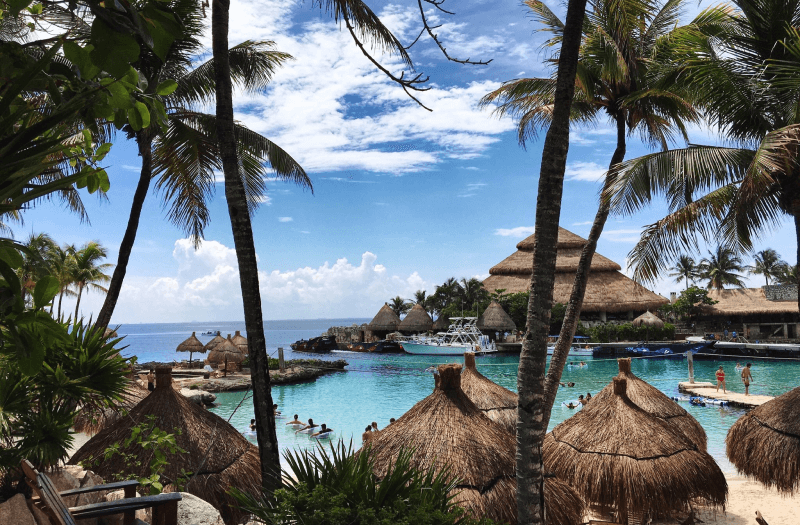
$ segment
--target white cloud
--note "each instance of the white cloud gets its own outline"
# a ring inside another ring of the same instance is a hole
[[[259,195],[256,199],[259,203],[263,205],[270,206],[272,203],[272,199],[270,196],[266,195]]]
[[[278,221],[282,223],[292,222],[294,218],[290,217],[278,217]]]
[[[635,243],[640,240],[642,231],[641,229],[611,229],[609,230],[604,230],[602,236],[609,241],[619,243]]]
[[[583,221],[585,222],[580,222],[572,223],[572,226],[579,226],[592,225],[593,223],[593,221]]]
[[[603,179],[607,169],[594,162],[579,161],[571,163],[566,167],[565,174],[565,179],[570,180],[596,182]]]
[[[518,237],[526,237],[534,233],[536,227],[532,226],[522,226],[509,229],[498,229],[495,231],[495,235],[503,236]]]

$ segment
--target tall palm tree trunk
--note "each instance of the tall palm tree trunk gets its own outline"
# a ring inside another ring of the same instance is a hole
[[[64,290],[62,289],[59,295],[58,306],[58,317],[57,317],[60,321],[61,317],[61,313],[62,309],[61,310],[62,305],[62,301],[64,293]]]
[[[128,223],[119,251],[118,260],[108,288],[108,292],[95,324],[107,328],[114,310],[119,297],[137,232],[143,205],[149,189],[149,185],[152,177],[152,137],[143,129],[135,135],[142,162],[139,181],[135,191]]]
[[[545,402],[546,418],[548,421],[550,415],[573,338],[578,324],[590,272],[592,259],[595,252],[597,243],[608,217],[610,209],[609,199],[603,197],[603,192],[600,199],[600,203],[586,244],[583,248],[575,276],[574,282],[557,343],[554,350],[546,380],[546,397]],[[618,164],[624,160],[626,149],[626,124],[623,112],[618,112],[616,117],[617,133],[617,145],[612,157],[609,167],[609,172]],[[604,189],[608,186],[614,177],[609,173],[605,178]]]
[[[78,292],[75,310],[75,314],[73,320],[73,325],[77,323],[78,318],[79,306],[83,289],[84,287],[82,283],[78,283]]]
[[[527,317],[527,328],[523,342],[518,373],[518,391],[519,395],[516,456],[518,524],[523,525],[544,525],[544,484],[542,454],[542,445],[549,422],[544,418],[546,347],[553,296],[557,240],[565,169],[569,143],[569,118],[573,97],[586,0],[569,0],[558,67],[552,122],[547,132],[543,150],[536,208],[536,239],[533,251],[533,269]]]
[[[800,269],[800,197],[793,202],[793,210],[794,214],[793,216],[795,225],[797,246],[796,249],[796,266]],[[798,307],[800,310],[800,278],[797,283],[798,291]],[[800,273],[797,269],[795,273]]]
[[[251,223],[248,211],[244,187],[239,174],[239,165],[237,157],[228,45],[228,33],[230,0],[212,0],[212,37],[215,66],[217,130],[225,180],[225,190],[239,269],[250,363],[257,438],[261,466],[262,486],[269,495],[280,486],[280,460],[271,393],[263,323],[256,256]]]

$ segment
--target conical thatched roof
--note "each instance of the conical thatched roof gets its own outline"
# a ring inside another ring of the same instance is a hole
[[[654,314],[648,311],[634,319],[631,324],[635,326],[645,326],[657,328],[663,328],[665,322],[659,318]]]
[[[413,447],[412,465],[421,469],[449,465],[452,475],[460,479],[456,502],[478,517],[484,516],[500,522],[516,524],[516,502],[515,437],[486,417],[461,389],[461,364],[448,364],[439,366],[438,380],[433,393],[418,403],[391,425],[369,440],[366,450],[372,455],[376,476],[381,479],[402,449]],[[575,492],[565,483],[548,477],[545,487],[545,502],[547,510],[547,523],[551,525],[579,524],[583,513],[583,504]]]
[[[492,301],[477,321],[477,327],[481,330],[504,332],[511,332],[516,330],[516,325],[509,315],[505,311],[499,303]]]
[[[80,411],[76,414],[73,425],[73,429],[77,432],[82,432],[91,435],[95,434],[106,428],[116,422],[126,414],[151,393],[139,384],[136,380],[131,379],[122,394],[122,400],[113,408],[107,408],[91,409],[88,407],[82,407]]]
[[[228,337],[215,347],[209,354],[207,358],[207,362],[212,365],[217,364],[223,364],[227,361],[229,363],[242,363],[245,359],[246,355],[232,341],[229,333]]]
[[[432,329],[436,331],[446,331],[449,327],[451,323],[449,316],[441,314],[438,318],[434,323]]]
[[[249,351],[248,348],[248,343],[246,337],[242,336],[239,330],[237,330],[231,340],[244,355],[247,355]]]
[[[697,446],[699,450],[705,451],[707,447],[707,437],[703,428],[697,420],[683,408],[659,390],[632,373],[630,358],[618,358],[619,374],[615,377],[627,379],[627,397],[640,408],[651,415],[671,423]],[[613,381],[594,396],[591,401],[608,399],[614,396]]]
[[[591,269],[582,309],[587,312],[613,312],[653,310],[670,301],[648,290],[621,273],[620,265],[596,252],[592,258]],[[533,245],[536,235],[532,235],[517,244],[518,251],[490,269],[490,276],[483,281],[484,288],[491,292],[497,289],[505,289],[507,293],[524,292],[529,290],[532,270]],[[562,228],[559,228],[554,293],[554,302],[568,304],[575,275],[583,246],[588,241]]]
[[[757,407],[740,418],[730,429],[726,438],[726,452],[728,457],[740,472],[752,477],[769,487],[775,487],[780,491],[792,494],[800,488],[800,386]]]
[[[415,304],[402,321],[397,328],[401,331],[412,332],[424,332],[432,329],[433,325],[433,321],[427,311],[420,304]]]
[[[461,388],[467,396],[487,417],[507,430],[513,435],[517,434],[516,429],[518,398],[517,394],[493,382],[478,372],[475,363],[475,354],[467,351],[464,355],[464,367],[461,379]]]
[[[191,493],[210,503],[219,510],[227,523],[233,523],[243,515],[233,508],[235,500],[225,492],[232,487],[255,494],[260,492],[260,466],[257,448],[222,418],[190,402],[171,387],[171,368],[159,366],[156,370],[156,388],[124,418],[99,433],[80,448],[70,460],[70,464],[77,464],[82,461],[91,462],[93,471],[109,480],[118,474],[143,477],[150,475],[150,462],[152,451],[144,450],[136,444],[125,447],[124,442],[131,434],[132,427],[146,422],[149,415],[155,416],[154,426],[168,432],[181,431],[175,435],[176,444],[187,453],[167,454],[167,464],[161,480],[164,484],[173,483],[181,474],[182,469],[196,475],[184,485],[183,490]],[[119,445],[123,454],[131,454],[142,464],[138,467],[126,466],[119,454],[104,460],[104,450],[113,445]]]
[[[400,324],[400,320],[396,313],[389,307],[388,303],[385,303],[384,305],[368,325],[368,329],[374,331],[393,331],[397,330]]]
[[[200,353],[204,353],[206,350],[203,344],[199,341],[195,335],[195,332],[192,332],[192,335],[184,341],[177,346],[176,351],[179,352],[185,352]]]
[[[225,341],[225,337],[224,339],[219,333],[203,347],[207,351],[209,351],[213,350],[216,346]]]
[[[621,523],[625,523],[625,517],[645,513],[655,517],[675,510],[688,509],[692,500],[701,499],[712,506],[724,506],[727,494],[727,483],[724,475],[712,457],[707,452],[702,451],[671,424],[647,413],[629,399],[626,392],[627,379],[615,377],[613,395],[602,398],[595,396],[581,411],[555,427],[545,438],[543,452],[546,469],[567,480],[591,503],[607,510],[616,509],[622,516]]]

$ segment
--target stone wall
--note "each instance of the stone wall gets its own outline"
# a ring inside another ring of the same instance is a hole
[[[770,285],[768,286],[762,286],[767,300],[774,301],[798,301],[798,288],[794,285]]]
[[[349,326],[330,327],[325,335],[331,336],[335,337],[337,343],[345,343],[343,344],[363,342],[369,340],[365,337],[372,334],[367,334],[367,324],[365,323],[361,325],[354,324]]]

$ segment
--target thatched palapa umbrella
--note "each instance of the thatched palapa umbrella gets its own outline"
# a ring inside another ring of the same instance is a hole
[[[205,344],[204,349],[208,352],[212,351],[216,346],[225,341],[225,338],[222,337],[221,334],[217,333],[217,335],[213,338],[209,342]]]
[[[247,355],[249,351],[248,348],[248,343],[246,338],[242,335],[238,329],[235,334],[231,340],[244,355]]]
[[[89,407],[82,407],[75,416],[73,427],[75,431],[93,435],[97,433],[116,422],[126,414],[151,393],[139,384],[135,379],[131,378],[129,382],[122,394],[122,400],[113,407],[106,407],[93,409]]]
[[[478,372],[476,368],[474,352],[465,352],[464,357],[464,367],[461,379],[461,386],[463,391],[472,402],[490,419],[515,435],[516,431],[518,398],[517,394],[493,382]]]
[[[190,352],[190,357],[189,362],[191,365],[192,359],[192,354],[196,352],[199,353],[205,353],[206,351],[204,345],[199,341],[195,335],[195,332],[192,332],[192,335],[184,341],[178,345],[175,352]]]
[[[632,373],[631,368],[631,358],[618,358],[619,374],[615,377],[627,379],[627,397],[640,408],[652,415],[672,424],[703,451],[707,449],[707,437],[703,428],[697,420],[683,408],[659,390]],[[614,396],[614,387],[612,382],[591,399],[593,403],[596,399],[602,401]]]
[[[403,332],[413,332],[417,333],[421,332],[425,332],[432,329],[433,325],[433,321],[427,311],[420,304],[415,304],[399,325],[398,329]]]
[[[461,480],[455,502],[477,517],[486,517],[501,522],[516,524],[516,500],[515,437],[486,417],[461,389],[461,364],[439,365],[438,379],[433,393],[418,403],[391,425],[370,438],[365,448],[372,456],[376,476],[380,479],[385,475],[389,465],[394,463],[402,449],[413,448],[412,465],[421,469],[449,467],[451,474]],[[580,523],[584,507],[580,498],[567,484],[549,477],[545,484],[545,503],[548,525],[576,525]]]
[[[509,315],[505,312],[501,305],[493,300],[477,321],[477,326],[480,330],[500,332],[512,332],[516,330],[516,325]]]
[[[664,328],[664,322],[654,314],[652,314],[648,309],[648,311],[634,319],[631,323],[634,326],[647,326],[647,339],[649,342],[649,328]]]
[[[142,477],[149,476],[152,452],[135,443],[125,447],[125,440],[130,437],[132,428],[147,421],[148,416],[155,416],[154,425],[163,431],[174,433],[176,442],[186,453],[167,454],[167,464],[161,480],[165,485],[175,482],[184,470],[195,474],[184,483],[183,490],[199,497],[216,507],[229,525],[244,516],[235,508],[236,500],[225,492],[232,487],[255,494],[261,491],[260,463],[257,448],[222,418],[192,403],[171,387],[171,367],[158,367],[156,371],[156,386],[154,391],[125,417],[99,433],[80,448],[70,460],[70,465],[84,461],[91,462],[93,471],[107,479],[113,479],[116,474]],[[104,451],[113,445],[120,446],[120,453],[104,460]],[[121,454],[130,454],[135,459],[131,462],[123,462]]]
[[[432,327],[433,331],[446,331],[449,327],[451,323],[449,316],[444,314],[440,314],[438,318],[434,323]]]
[[[400,320],[396,313],[389,306],[387,302],[384,305],[368,325],[368,329],[375,332],[389,332],[396,331],[400,324]]]
[[[757,407],[740,418],[730,429],[726,438],[726,452],[728,457],[740,472],[752,477],[769,487],[775,487],[782,492],[792,494],[800,488],[800,386]]]
[[[223,364],[227,372],[229,368],[239,369],[241,364],[245,359],[246,355],[232,341],[229,333],[228,337],[215,347],[209,354],[207,358],[207,363],[218,368]]]
[[[603,399],[594,398],[581,411],[555,427],[545,438],[543,452],[546,469],[563,479],[567,479],[586,499],[588,503],[597,505],[606,510],[617,510],[619,523],[628,524],[629,517],[660,516],[676,510],[687,510],[693,500],[700,499],[713,506],[724,507],[727,493],[727,483],[724,475],[712,457],[700,449],[672,425],[647,413],[627,398],[627,379],[614,377],[614,394]]]

